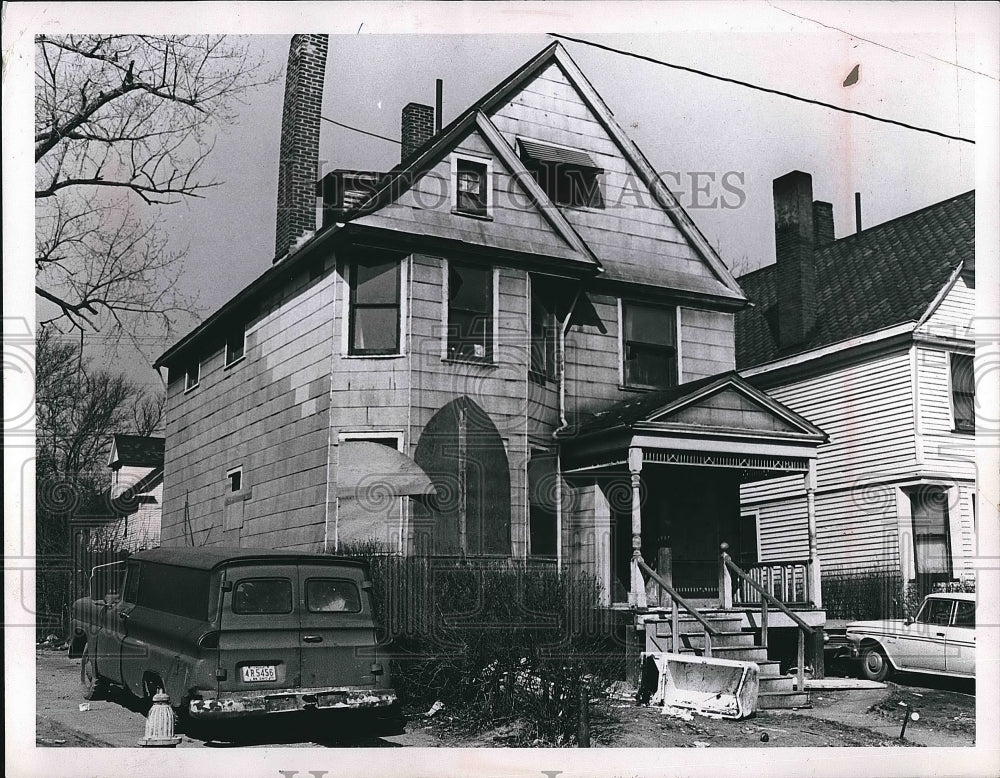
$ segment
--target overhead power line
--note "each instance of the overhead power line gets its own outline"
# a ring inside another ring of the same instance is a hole
[[[630,57],[731,84],[805,103],[818,106],[919,132],[925,133],[951,140],[974,144],[974,140],[884,117],[843,107],[783,91],[685,66],[586,40],[556,33],[547,33],[552,37],[579,43],[606,51]]]
[[[394,143],[400,145],[401,141],[396,139],[381,135],[343,123],[321,116],[320,118],[325,121],[340,127],[372,137]]]

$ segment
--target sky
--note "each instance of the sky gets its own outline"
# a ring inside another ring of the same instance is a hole
[[[401,107],[411,101],[433,104],[435,78],[444,79],[444,124],[553,40],[546,31],[561,32],[646,56],[975,140],[977,87],[996,87],[997,62],[983,57],[981,9],[958,3],[721,3],[483,5],[448,5],[446,15],[422,13],[436,4],[377,6],[304,4],[205,4],[212,13],[101,20],[103,25],[185,26],[183,31],[243,32],[269,29],[282,34],[250,35],[249,42],[272,72],[283,73],[292,30],[331,33],[322,115],[389,138],[399,138]],[[563,44],[729,266],[738,274],[774,262],[771,180],[795,168],[813,174],[814,198],[833,202],[837,238],[854,231],[854,192],[861,193],[863,225],[871,226],[975,188],[977,146],[880,123],[567,41]],[[173,250],[187,250],[182,290],[198,296],[199,315],[178,327],[178,334],[147,333],[147,356],[127,359],[130,372],[153,385],[158,378],[146,369],[152,359],[270,266],[273,250],[283,77],[249,94],[234,123],[220,128],[203,177],[225,182],[200,199],[162,209]],[[399,145],[322,122],[320,160],[324,168],[388,169],[398,161]],[[31,20],[42,30],[79,30],[79,12],[57,3]],[[738,198],[720,188],[723,177],[742,192]],[[845,88],[842,82],[857,64],[859,81]]]

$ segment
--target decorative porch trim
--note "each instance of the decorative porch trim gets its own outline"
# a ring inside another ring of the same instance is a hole
[[[714,452],[680,451],[657,449],[643,449],[643,461],[649,463],[706,466],[772,471],[783,471],[799,473],[808,471],[810,459],[798,457],[782,457],[763,455],[730,454]]]

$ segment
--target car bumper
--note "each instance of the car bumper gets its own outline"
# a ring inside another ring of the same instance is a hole
[[[200,720],[219,720],[297,711],[316,710],[369,711],[374,714],[387,713],[397,704],[397,696],[393,690],[380,690],[333,688],[319,688],[250,693],[224,693],[210,699],[197,699],[189,701],[188,710],[191,717]]]

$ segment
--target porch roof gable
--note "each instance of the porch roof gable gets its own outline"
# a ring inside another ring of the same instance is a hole
[[[620,402],[582,421],[572,433],[574,437],[600,436],[615,431],[646,431],[683,432],[687,436],[701,432],[708,436],[719,431],[754,434],[772,438],[787,437],[800,440],[813,440],[817,445],[828,439],[825,433],[802,416],[750,384],[733,371],[690,382],[668,389],[651,392],[641,397]]]

